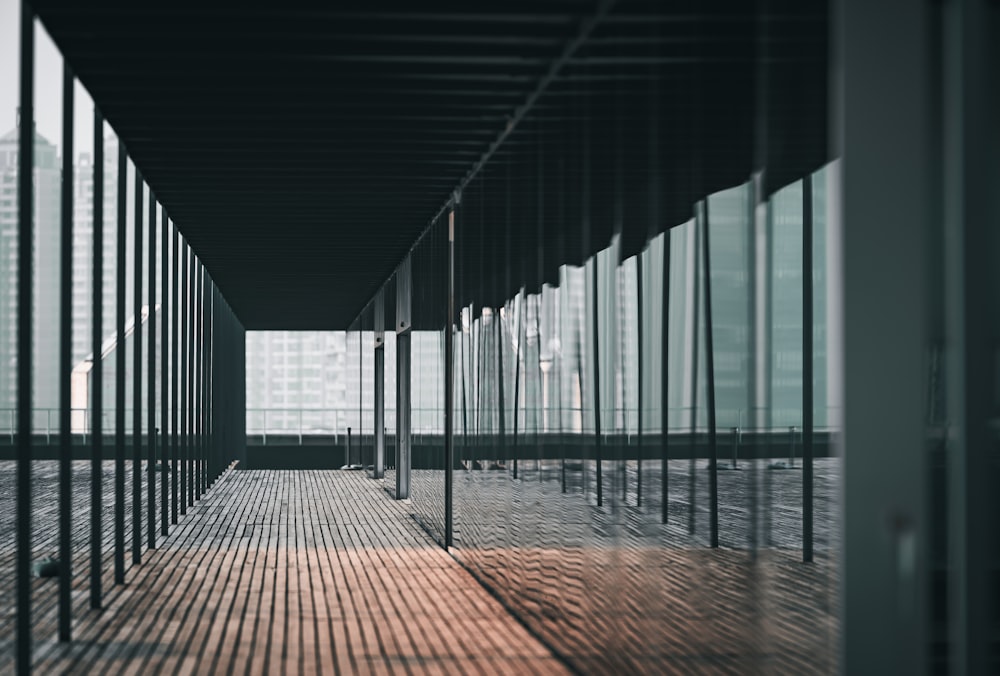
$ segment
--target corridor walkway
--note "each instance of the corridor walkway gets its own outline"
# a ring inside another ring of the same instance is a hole
[[[35,673],[124,673],[129,674],[222,673],[240,674],[387,673],[412,674],[457,673],[565,673],[565,668],[462,567],[429,538],[410,515],[406,505],[394,502],[359,472],[321,471],[229,471],[130,577],[127,586],[109,588],[104,612],[87,611],[76,617],[73,644],[61,645],[40,635],[36,644]]]

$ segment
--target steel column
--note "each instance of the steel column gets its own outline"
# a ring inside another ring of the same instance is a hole
[[[168,425],[170,412],[169,407],[169,378],[170,352],[169,289],[169,249],[170,235],[166,208],[161,206],[160,226],[161,230],[161,305],[160,366],[160,430],[161,500],[161,533],[165,538],[169,532],[169,513],[170,501],[169,482],[171,467],[168,457],[170,439]]]
[[[643,334],[643,273],[642,254],[640,253],[636,258],[637,318],[637,334],[636,338],[637,356],[637,485],[636,502],[637,506],[642,506],[643,477],[642,472],[644,443],[643,434],[643,408],[644,402],[643,389],[644,385]]]
[[[698,446],[697,430],[698,385],[699,359],[700,355],[699,342],[699,332],[701,296],[700,271],[700,217],[699,206],[695,204],[693,230],[691,237],[693,244],[693,269],[692,282],[693,286],[692,301],[692,353],[691,357],[692,367],[692,375],[690,383],[691,409],[691,430],[689,472],[688,528],[689,534],[694,534],[696,530],[695,505],[696,497],[696,481],[697,467],[696,458]]]
[[[172,235],[172,250],[171,301],[170,306],[172,310],[170,331],[171,351],[172,358],[170,363],[171,393],[170,422],[171,438],[171,524],[178,524],[180,456],[180,411],[179,365],[182,360],[179,343],[180,325],[184,313],[179,303],[179,286],[181,261],[180,248],[180,235],[175,223]]]
[[[396,460],[396,499],[409,499],[410,485],[411,448],[410,444],[411,400],[411,373],[410,362],[411,334],[408,332],[397,335],[397,405]]]
[[[187,371],[185,384],[186,396],[186,414],[187,424],[185,432],[186,438],[187,466],[187,486],[188,490],[187,499],[188,507],[193,506],[195,499],[195,485],[197,454],[195,435],[194,403],[195,397],[194,365],[197,357],[194,340],[195,321],[196,317],[195,292],[197,277],[197,259],[189,244],[187,248],[188,264],[188,277],[186,289],[186,310],[187,318],[185,339],[187,352],[186,367]]]
[[[803,515],[802,530],[802,560],[810,563],[813,559],[813,443],[814,421],[813,309],[813,188],[811,175],[803,178],[802,197],[802,304],[802,362],[803,366],[802,385],[803,464],[802,471],[802,511]]]
[[[661,376],[660,391],[661,437],[660,450],[661,472],[661,523],[668,524],[669,512],[669,391],[668,385],[670,381],[669,329],[671,254],[671,230],[667,229],[663,234],[663,243],[661,317]]]
[[[127,157],[124,145],[119,138],[118,145],[116,264],[116,293],[115,394],[115,550],[114,558],[115,583],[124,584],[125,552],[125,536],[124,532],[125,510],[125,369],[126,278],[127,270],[126,240],[127,234]]]
[[[70,593],[72,569],[71,560],[72,441],[71,414],[72,328],[73,214],[73,189],[74,75],[64,59],[63,63],[62,112],[62,148],[60,286],[59,394],[60,451],[59,456],[59,604],[58,635],[60,641],[69,641],[71,637],[71,602]]]
[[[28,2],[22,2],[20,25],[20,99],[18,141],[18,235],[17,403],[17,559],[16,572],[17,616],[17,670],[19,674],[29,674],[31,669],[31,469],[32,323],[33,235],[34,118],[33,101],[34,57],[34,14]]]
[[[594,403],[595,435],[596,483],[597,499],[597,506],[603,506],[603,455],[601,421],[600,372],[600,356],[599,329],[600,325],[599,310],[599,261],[596,254],[593,258],[593,269],[591,293],[592,294],[593,326],[592,336],[593,344]]]
[[[103,357],[102,352],[103,334],[103,276],[104,216],[103,212],[104,190],[104,160],[103,117],[95,105],[93,113],[93,180],[92,203],[93,224],[92,271],[92,305],[93,315],[91,337],[92,363],[91,378],[91,456],[90,607],[99,610],[102,604],[102,549],[103,411]]]
[[[138,166],[134,166],[134,235],[133,318],[133,423],[132,528],[132,563],[141,564],[142,542],[141,468],[142,460],[142,305],[143,211],[142,207],[143,181]]]
[[[453,430],[454,422],[454,306],[454,253],[455,231],[455,211],[451,210],[448,215],[448,259],[446,269],[447,278],[446,291],[446,301],[447,315],[444,327],[445,335],[445,409],[444,414],[445,434],[445,549],[453,546],[453,488],[454,442]]]
[[[385,377],[385,324],[384,291],[380,290],[376,296],[373,311],[374,330],[375,336],[374,385],[374,398],[375,456],[373,460],[372,477],[378,479],[383,478],[385,463]]]
[[[156,446],[157,442],[156,433],[156,314],[155,310],[156,298],[156,201],[151,189],[148,192],[148,269],[147,300],[148,308],[147,393],[147,539],[147,549],[155,549],[156,545]]]
[[[179,390],[177,412],[179,423],[178,441],[180,457],[180,491],[179,510],[181,515],[187,514],[188,498],[188,471],[189,453],[188,418],[188,371],[187,364],[190,356],[188,343],[189,305],[188,285],[189,281],[189,253],[186,242],[179,239],[180,276],[178,282],[180,287],[179,296],[179,311],[178,339],[180,347],[179,358]]]
[[[706,384],[709,445],[710,535],[710,546],[714,548],[719,546],[718,521],[718,487],[717,466],[718,456],[716,426],[716,407],[714,373],[714,352],[711,283],[709,220],[708,199],[702,200],[702,220],[703,240],[702,244],[704,287]]]

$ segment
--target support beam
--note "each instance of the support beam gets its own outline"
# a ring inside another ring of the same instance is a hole
[[[134,166],[134,237],[133,262],[134,266],[133,287],[133,329],[132,333],[133,347],[133,428],[132,521],[132,564],[141,564],[142,548],[142,520],[141,487],[142,453],[143,434],[142,425],[142,289],[143,231],[143,181],[139,168]]]
[[[127,221],[127,156],[123,142],[118,140],[116,277],[115,407],[115,540],[114,567],[116,584],[124,584],[125,554],[125,437],[126,426],[125,401],[125,374],[126,362],[125,355],[126,291],[127,258],[126,253]]]
[[[661,327],[660,348],[661,352],[660,397],[661,435],[660,448],[661,482],[661,523],[667,524],[669,519],[669,393],[670,371],[669,332],[671,256],[671,230],[667,229],[663,234],[663,251],[661,287]]]
[[[169,371],[171,382],[170,426],[171,471],[171,524],[178,525],[179,496],[184,494],[179,491],[180,459],[180,398],[179,375],[182,358],[179,339],[183,311],[179,303],[179,286],[181,263],[180,235],[175,223],[172,228],[171,267],[172,271],[171,278],[170,304],[171,312],[170,333],[171,355]]]
[[[72,355],[73,189],[74,76],[68,65],[63,61],[61,221],[60,282],[59,398],[60,457],[59,464],[59,608],[58,633],[60,642],[71,641],[71,577],[72,573],[71,552],[72,450],[71,387]]]
[[[178,340],[180,345],[179,362],[179,390],[178,403],[179,431],[178,435],[180,472],[180,490],[179,509],[180,515],[186,515],[188,505],[189,461],[190,455],[188,425],[189,416],[188,399],[188,362],[190,358],[188,335],[188,326],[190,318],[190,309],[188,288],[189,280],[189,253],[186,241],[178,238],[180,266],[180,275],[178,280],[180,301],[179,310]]]
[[[148,266],[147,303],[148,307],[147,334],[148,338],[147,363],[148,374],[147,380],[147,548],[151,550],[156,548],[156,448],[157,444],[156,425],[156,245],[156,199],[150,189],[148,195]]]
[[[161,536],[167,537],[169,532],[170,490],[169,481],[173,467],[167,454],[171,448],[168,425],[170,417],[169,401],[170,367],[171,361],[169,284],[170,270],[170,258],[169,254],[170,232],[166,208],[161,206],[160,219],[160,265],[161,273],[160,302],[161,308],[160,315],[161,323],[160,346],[160,418],[159,453],[161,469]]]
[[[376,479],[384,478],[385,458],[385,354],[385,309],[384,291],[380,289],[376,295],[373,310],[375,342],[374,367],[374,436],[375,450],[372,471],[372,477]]]
[[[932,622],[944,614],[950,625],[946,637],[934,636],[935,642],[948,638],[950,661],[946,671],[957,674],[984,674],[997,672],[996,616],[1000,586],[1000,548],[996,536],[1000,522],[1000,505],[996,489],[1000,473],[997,465],[1000,355],[1000,279],[996,263],[1000,249],[1000,129],[1000,97],[995,80],[1000,68],[1000,6],[996,2],[955,1],[940,3],[942,34],[942,91],[936,100],[942,101],[943,160],[941,164],[944,260],[944,330],[946,393],[945,410],[930,418],[937,435],[947,420],[946,483],[938,489],[945,494],[948,520],[931,560],[947,557],[949,607],[936,609],[927,621]],[[944,576],[944,570],[933,570],[934,580]]]
[[[802,560],[807,563],[813,561],[813,454],[814,414],[813,301],[813,187],[811,175],[803,178],[802,199],[802,321],[803,325],[802,338],[802,439],[803,443],[802,494]]]
[[[714,350],[711,281],[709,211],[707,198],[701,202],[702,208],[701,226],[703,233],[702,249],[703,257],[705,329],[705,350],[707,401],[707,415],[709,446],[710,536],[710,546],[714,548],[719,546],[718,520],[719,516],[718,505],[718,455],[716,425],[716,407],[714,365]]]
[[[104,317],[103,313],[104,223],[104,121],[102,115],[95,105],[93,113],[93,180],[92,203],[93,224],[92,269],[92,301],[91,349],[92,355],[90,417],[91,439],[90,571],[90,607],[96,610],[102,608],[102,585],[103,441],[103,359],[102,350]]]
[[[18,249],[17,400],[17,553],[16,576],[17,612],[17,644],[16,667],[19,675],[28,675],[31,670],[31,506],[32,406],[33,236],[34,116],[34,14],[28,2],[22,1],[20,9],[20,97],[18,143]]]
[[[408,499],[410,491],[411,455],[411,365],[411,333],[408,331],[397,335],[396,345],[397,351],[397,384],[396,415],[397,419],[396,442],[396,499]]]
[[[842,212],[828,216],[835,247],[842,246],[843,262],[831,272],[843,296],[832,300],[844,318],[830,327],[843,330],[844,388],[841,403],[843,407],[843,530],[842,589],[843,673],[926,673],[928,579],[926,573],[928,526],[926,430],[929,338],[928,303],[934,271],[928,242],[935,214],[930,176],[937,152],[930,103],[938,98],[931,81],[932,36],[935,31],[931,2],[841,0],[834,10],[832,111],[834,152],[843,160],[830,169],[829,202],[837,209],[836,182],[842,180]],[[892,40],[886,40],[885,27],[892,25]]]
[[[603,454],[601,416],[601,382],[599,329],[600,325],[599,298],[599,258],[595,256],[592,263],[593,269],[591,290],[593,318],[592,334],[594,393],[595,449],[596,473],[596,492],[597,506],[603,506]]]
[[[454,453],[454,322],[455,315],[454,292],[454,253],[455,231],[455,210],[448,212],[448,242],[446,272],[447,277],[446,288],[446,303],[447,313],[444,328],[445,336],[444,411],[445,491],[445,549],[450,548],[453,544],[453,470],[455,462]]]
[[[641,507],[643,495],[643,460],[644,442],[643,438],[644,424],[643,410],[644,404],[644,364],[643,351],[644,347],[643,300],[643,271],[642,256],[641,252],[636,258],[637,317],[636,332],[637,366],[637,480],[636,505]],[[627,474],[625,484],[627,488]]]

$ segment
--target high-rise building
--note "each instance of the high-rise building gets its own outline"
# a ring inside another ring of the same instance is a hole
[[[60,276],[60,193],[61,175],[57,147],[36,132],[34,149],[33,238],[33,397],[32,406],[36,410],[35,425],[44,424],[47,410],[58,407],[59,290]],[[17,403],[16,388],[17,372],[18,264],[18,130],[14,129],[0,138],[0,366],[0,427],[5,428],[12,424]]]
[[[74,178],[73,267],[73,298],[72,363],[77,364],[92,353],[91,332],[93,311],[91,302],[93,271],[93,208],[92,201],[94,168],[91,153],[80,153],[75,165]],[[103,317],[101,334],[105,339],[113,335],[116,320],[115,309],[117,224],[117,141],[110,140],[105,143],[103,177],[104,186],[103,213],[104,230],[103,249],[103,296],[102,309]],[[131,287],[131,277],[126,280]]]

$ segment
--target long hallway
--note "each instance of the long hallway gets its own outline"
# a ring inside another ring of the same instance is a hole
[[[565,673],[567,669],[458,563],[435,543],[411,517],[406,505],[373,488],[359,472],[317,471],[240,471],[230,469],[137,571],[123,588],[110,588],[106,610],[84,612],[76,618],[73,644],[41,640],[35,646],[36,673],[233,674],[392,673],[405,674],[462,673]]]

